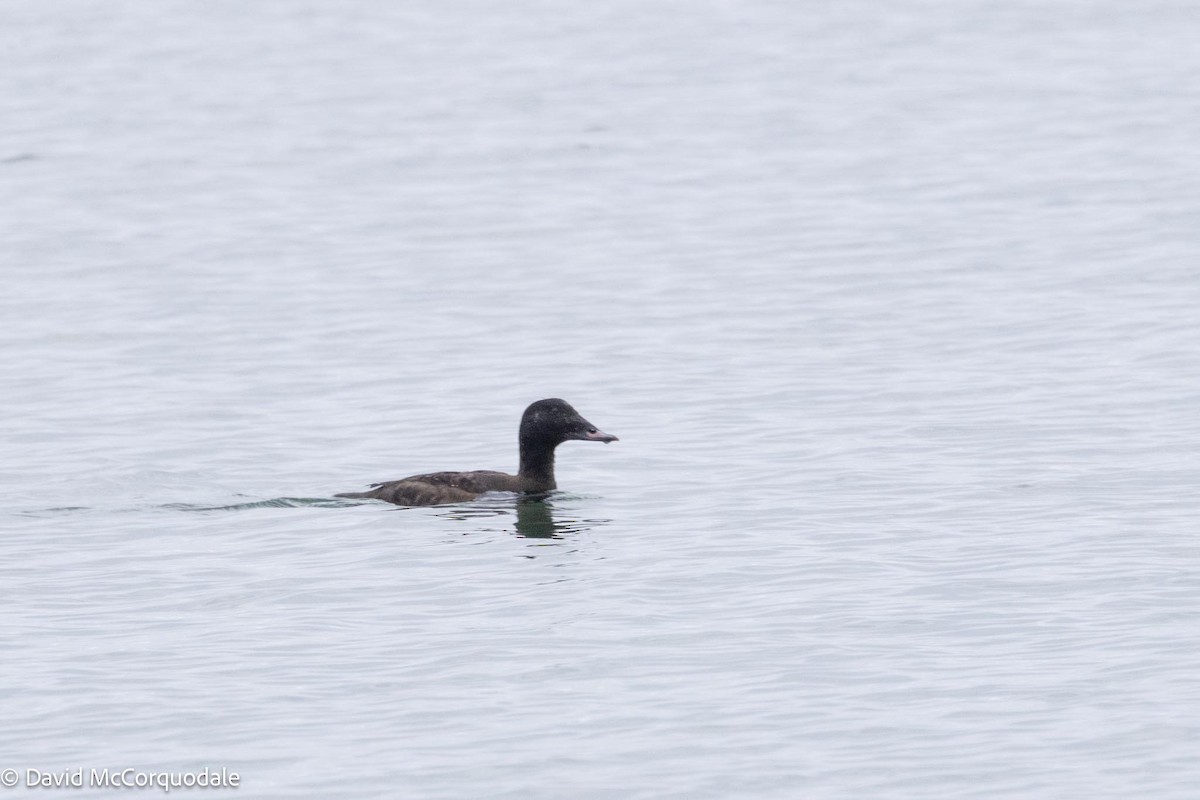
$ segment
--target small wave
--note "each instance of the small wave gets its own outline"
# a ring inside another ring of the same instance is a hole
[[[326,498],[304,498],[283,497],[271,499],[243,502],[225,505],[202,505],[183,503],[176,503],[166,504],[159,507],[165,509],[192,512],[206,512],[239,511],[266,508],[304,508],[308,507],[327,508],[349,507],[362,504],[362,501],[348,499]]]

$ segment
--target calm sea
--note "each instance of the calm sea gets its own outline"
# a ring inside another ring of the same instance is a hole
[[[90,785],[90,773],[237,771],[239,788],[172,790],[171,797],[596,799],[857,798],[1197,798],[1200,789],[1200,16],[1194,5],[1164,0],[745,2],[102,2],[17,0],[0,5],[0,774],[15,797],[107,797],[161,793]],[[516,468],[516,424],[526,403],[557,395],[622,441],[608,446],[570,442],[559,449],[559,493],[539,504],[500,494],[464,506],[420,509],[332,500],[332,494],[426,470]],[[78,770],[84,786],[57,790],[29,784]]]

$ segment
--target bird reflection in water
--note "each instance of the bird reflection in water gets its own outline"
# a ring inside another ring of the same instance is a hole
[[[515,531],[518,536],[527,538],[550,539],[560,539],[583,532],[611,521],[606,519],[585,519],[564,516],[564,509],[556,507],[555,499],[546,495],[528,495],[517,498]]]
[[[440,515],[448,518],[464,520],[507,515],[515,513],[514,533],[519,537],[535,539],[561,539],[590,529],[610,520],[569,518],[563,515],[564,508],[556,508],[554,492],[517,496],[514,501],[511,495],[487,497],[456,508],[451,512]]]
[[[573,532],[569,524],[556,523],[553,514],[553,506],[550,500],[544,496],[518,498],[516,506],[516,517],[515,528],[518,535],[528,538],[536,538],[551,539],[562,538],[561,533]]]

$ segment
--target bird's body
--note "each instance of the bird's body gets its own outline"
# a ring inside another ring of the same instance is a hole
[[[410,476],[399,480],[374,484],[365,492],[337,494],[338,497],[377,499],[400,505],[439,505],[469,501],[484,493],[494,491],[525,493],[540,493],[555,489],[554,452],[559,443],[571,439],[606,442],[617,441],[617,437],[600,432],[583,418],[567,402],[557,399],[545,399],[531,404],[523,415],[519,432],[520,464],[517,475],[494,471],[442,472]]]
[[[370,491],[337,495],[343,497],[359,497],[377,499],[402,505],[435,505],[468,501],[488,491],[521,491],[519,479],[515,476],[493,471],[473,471],[469,472],[443,472],[412,476],[394,481],[373,484]]]

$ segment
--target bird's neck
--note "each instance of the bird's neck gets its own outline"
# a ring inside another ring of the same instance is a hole
[[[529,440],[522,438],[520,442],[520,463],[518,475],[521,480],[523,490],[527,492],[542,492],[556,489],[554,470],[556,444],[540,440]]]

